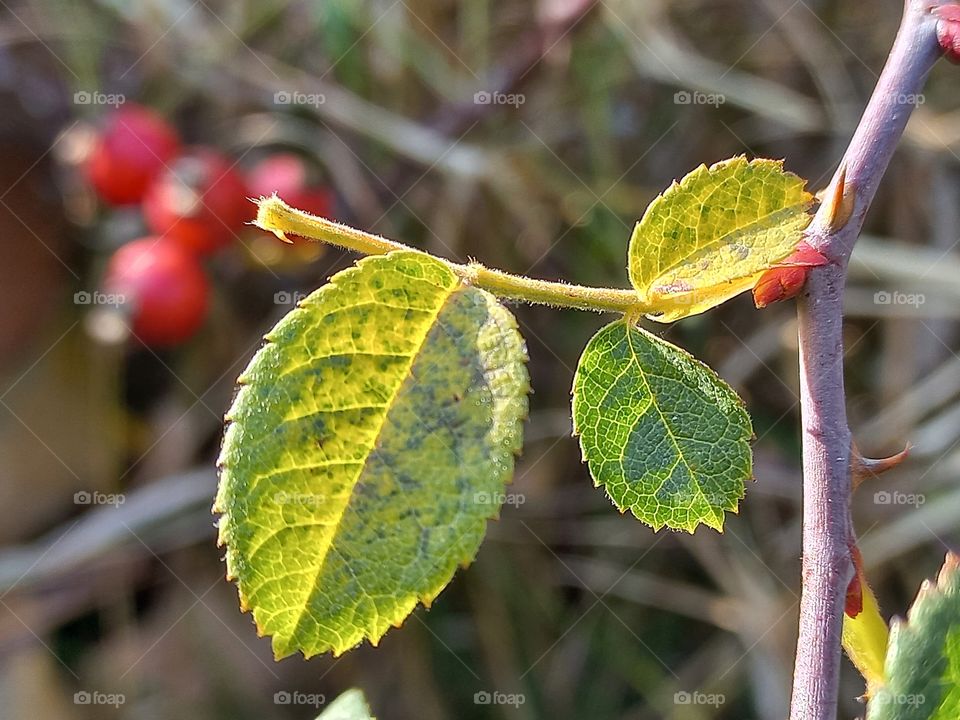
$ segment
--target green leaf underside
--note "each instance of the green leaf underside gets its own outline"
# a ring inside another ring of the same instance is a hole
[[[793,252],[811,218],[808,212],[814,197],[804,190],[805,180],[783,171],[782,162],[764,159],[748,160],[741,156],[720,162],[708,168],[702,165],[671,187],[651,203],[633,232],[629,249],[629,272],[631,281],[644,303],[656,310],[649,315],[652,319],[668,322],[705,311],[751,288],[762,273],[786,258]]]
[[[891,624],[891,632],[885,667],[886,683],[868,702],[868,720],[957,720],[960,716],[960,557],[949,553],[936,584],[925,581],[905,621],[896,618]]]
[[[390,626],[399,625],[420,600],[428,605],[451,579],[458,565],[468,564],[476,555],[488,519],[497,516],[521,441],[529,388],[525,348],[512,315],[487,292],[464,285],[444,263],[415,251],[366,258],[335,276],[278,323],[239,380],[220,457],[221,480],[214,510],[221,513],[220,542],[226,545],[227,575],[237,580],[242,609],[252,609],[259,632],[270,635],[278,659],[300,650],[306,657],[329,650],[338,654],[368,638],[375,645]]]
[[[573,417],[575,433],[579,435],[582,451],[596,485],[603,486],[614,504],[623,512],[628,510],[657,531],[664,526],[691,532],[702,523],[722,531],[725,510],[736,512],[751,473],[751,421],[740,399],[713,371],[680,349],[622,320],[602,328],[589,342],[580,360],[573,387]]]
[[[352,689],[340,694],[315,720],[376,720],[371,713],[369,706],[361,690],[357,689]]]

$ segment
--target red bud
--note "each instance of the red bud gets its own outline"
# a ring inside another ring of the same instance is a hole
[[[810,267],[823,265],[828,262],[827,258],[805,241],[801,240],[797,245],[793,254],[784,260],[778,263],[777,267],[784,267],[799,266]]]
[[[804,286],[809,268],[828,263],[827,258],[805,241],[801,240],[796,247],[794,253],[763,274],[752,289],[756,308],[762,308],[770,304],[792,298],[798,294]]]
[[[851,580],[847,588],[845,604],[845,614],[851,618],[856,618],[862,612],[863,604],[862,586],[859,575],[855,575]]]
[[[960,64],[960,4],[940,6],[933,11],[939,18],[937,25],[937,37],[940,45],[949,61],[956,64]]]
[[[759,279],[752,290],[756,308],[762,308],[773,303],[789,299],[799,294],[805,284],[808,268],[794,266],[792,267],[774,268],[765,272]]]
[[[857,617],[863,609],[863,587],[864,577],[862,556],[857,546],[853,544],[850,549],[851,553],[851,559],[855,568],[855,574],[848,585],[845,602],[845,614],[851,618]]]

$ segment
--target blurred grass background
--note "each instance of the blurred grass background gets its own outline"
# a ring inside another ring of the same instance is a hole
[[[0,284],[0,703],[5,718],[313,718],[315,708],[275,703],[275,692],[335,695],[353,685],[365,689],[379,718],[783,719],[787,713],[799,591],[800,487],[795,324],[791,303],[755,312],[748,296],[658,332],[716,368],[744,397],[756,422],[755,481],[724,535],[655,533],[616,512],[590,480],[570,433],[569,390],[579,352],[604,318],[570,311],[514,307],[528,342],[535,395],[513,489],[526,500],[493,524],[475,565],[459,574],[429,612],[422,609],[374,649],[365,646],[340,658],[273,660],[223,575],[210,508],[222,416],[237,376],[270,326],[289,308],[285,293],[311,290],[354,259],[332,250],[278,262],[279,244],[252,231],[208,265],[217,285],[214,308],[201,336],[172,353],[102,347],[88,336],[74,292],[95,289],[109,250],[143,232],[135,214],[99,212],[64,162],[66,131],[107,111],[76,102],[77,92],[118,93],[166,113],[190,142],[218,146],[246,166],[273,149],[307,155],[338,196],[336,218],[451,258],[580,283],[625,286],[625,248],[633,224],[656,193],[696,166],[741,153],[779,158],[819,190],[833,171],[891,45],[902,5],[898,0],[603,0],[329,0],[325,2],[34,0],[4,3],[0,13]],[[855,256],[847,299],[847,376],[851,424],[861,450],[876,455],[915,445],[909,463],[856,494],[854,513],[867,568],[886,614],[902,613],[949,547],[958,548],[960,433],[960,237],[960,99],[956,69],[938,65],[882,187]],[[857,717],[863,682],[845,662],[840,717]],[[121,507],[76,505],[75,491],[124,493]],[[124,693],[119,708],[77,705],[75,692]],[[522,693],[522,706],[477,704],[476,692]],[[923,503],[896,506],[875,492],[919,493]],[[677,692],[723,695],[716,705],[677,702]],[[516,94],[515,104],[476,103],[476,92]],[[887,302],[877,292],[922,294],[922,305]]]

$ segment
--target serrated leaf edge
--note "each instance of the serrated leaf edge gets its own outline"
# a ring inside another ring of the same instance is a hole
[[[894,646],[894,634],[912,630],[910,623],[916,614],[918,608],[933,600],[938,596],[945,595],[953,580],[953,575],[960,572],[960,555],[949,551],[935,581],[924,578],[916,597],[907,612],[906,618],[900,617],[891,618],[891,636],[889,644],[890,649]]]
[[[755,480],[751,458],[751,473],[749,478],[744,481],[742,490],[736,498],[731,500],[732,506],[719,507],[720,515],[715,524],[703,519],[688,526],[671,527],[665,521],[658,524],[640,516],[631,506],[621,506],[606,490],[602,482],[595,478],[591,469],[589,474],[595,488],[603,488],[605,495],[614,507],[622,514],[629,512],[638,520],[657,532],[666,527],[671,530],[682,531],[692,534],[702,524],[722,533],[725,518],[724,512],[739,514],[739,507],[746,494],[746,484]],[[613,322],[597,331],[594,336],[612,325],[622,323],[625,327],[629,336],[629,330],[635,330],[648,336],[655,341],[669,346],[705,371],[715,376],[730,392],[736,405],[746,416],[751,433],[741,439],[748,441],[753,438],[752,423],[745,404],[740,396],[713,369],[684,349],[659,337],[643,328],[621,319]],[[581,453],[581,462],[587,464],[589,470],[590,459],[581,432],[576,423],[578,398],[575,392],[571,391],[573,430],[572,435],[578,438],[578,443]],[[579,363],[571,386],[576,389],[580,368]]]
[[[741,166],[745,167],[770,165],[778,170],[784,175],[798,180],[802,183],[806,209],[810,209],[815,203],[816,197],[806,190],[806,180],[792,172],[784,170],[785,159],[760,158],[747,159],[745,153],[707,165],[702,163],[679,180],[675,180],[648,205],[640,219],[634,226],[628,248],[628,271],[631,283],[644,302],[656,304],[656,298],[664,294],[654,292],[658,286],[653,282],[648,289],[643,291],[639,290],[637,280],[633,277],[632,268],[633,263],[629,261],[633,254],[633,247],[641,227],[648,218],[660,209],[663,204],[670,201],[674,195],[687,189],[704,175],[730,167]],[[734,232],[712,240],[711,244],[727,242]],[[661,276],[686,261],[681,260],[661,271]],[[756,225],[772,217],[775,213],[755,221]],[[737,233],[743,232],[751,226],[737,229]],[[730,285],[739,279],[735,278],[727,281]],[[780,260],[790,256],[791,249]],[[651,312],[651,318],[655,319],[656,312]],[[711,245],[696,250],[701,252]],[[782,212],[789,208],[784,208],[776,212]]]
[[[219,485],[225,482],[224,473],[231,471],[224,458],[224,444],[227,428],[234,422],[231,416],[241,389],[248,384],[245,375],[250,366],[260,354],[263,348],[274,343],[269,332],[263,336],[263,343],[253,355],[247,367],[238,377],[230,406],[224,416],[224,428],[221,440],[220,454],[216,462],[218,473],[218,492],[210,512],[218,515],[217,524],[218,530],[217,547],[227,547],[223,559],[228,567],[224,579],[235,584],[238,595],[238,602],[241,612],[250,612],[258,638],[268,636],[257,616],[256,609],[251,607],[238,577],[229,571],[232,552],[226,540],[226,528],[229,524],[229,513],[220,506]],[[350,267],[336,273],[325,283],[300,301],[284,318],[293,313],[303,311],[305,305],[318,301],[323,294],[331,292],[340,287],[336,278],[344,279],[348,273],[360,272],[363,265],[399,254],[420,254],[433,260],[431,255],[415,250],[397,250],[384,255],[368,256],[361,258]],[[458,559],[450,579],[434,593],[414,593],[413,602],[397,607],[405,609],[397,620],[391,619],[391,627],[399,629],[420,605],[429,610],[435,600],[453,579],[458,570],[467,568],[475,559],[475,555]],[[286,652],[279,650],[275,636],[270,636],[274,659],[278,661],[299,653],[307,660],[324,652],[308,653],[302,649]],[[523,363],[529,363],[529,356],[526,344],[514,315],[505,308],[512,329],[518,333],[522,341]],[[486,293],[499,305],[499,300],[489,292],[468,284],[461,278],[457,277],[457,284],[451,291],[444,305],[454,293],[470,288]],[[484,518],[487,522],[499,520],[503,503],[491,503],[491,513]],[[369,642],[372,647],[377,647],[388,629],[375,636],[365,636],[359,644]],[[330,647],[331,653],[335,659],[358,644]],[[514,458],[520,457],[523,449],[522,440],[511,450]],[[528,396],[532,391],[528,373],[525,391]],[[504,485],[509,486],[513,480],[512,473]],[[527,421],[530,409],[520,422]]]

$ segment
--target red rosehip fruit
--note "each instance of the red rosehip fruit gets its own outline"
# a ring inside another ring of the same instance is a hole
[[[331,218],[334,207],[334,198],[332,193],[329,189],[322,187],[313,187],[302,190],[302,192],[291,195],[291,204],[295,207],[313,215],[326,218]]]
[[[143,209],[147,224],[152,232],[199,255],[209,254],[229,245],[245,222],[255,219],[256,207],[248,200],[249,192],[241,175],[233,167],[233,161],[214,150],[207,148],[195,148],[179,158],[152,183],[144,200]]]
[[[248,187],[253,197],[267,197],[275,193],[286,202],[296,208],[318,216],[329,217],[333,209],[333,195],[326,187],[309,185],[309,171],[303,160],[293,153],[275,153],[263,159],[250,170],[247,176]]]
[[[117,250],[108,263],[103,283],[105,291],[121,295],[124,310],[128,312],[134,334],[145,344],[152,347],[167,347],[180,344],[194,335],[204,321],[208,304],[209,286],[207,278],[195,255],[174,244],[152,235],[129,242]]]
[[[85,175],[101,199],[111,205],[125,205],[134,204],[142,200],[151,182],[179,152],[180,142],[175,130],[162,118],[150,109],[134,104],[125,104],[109,115],[101,129],[96,132],[92,147],[84,162]]]
[[[281,152],[272,154],[261,160],[248,171],[247,178],[247,183],[252,195],[266,197],[274,193],[284,198],[293,193],[299,192],[307,183],[307,167],[300,157],[292,153]]]

